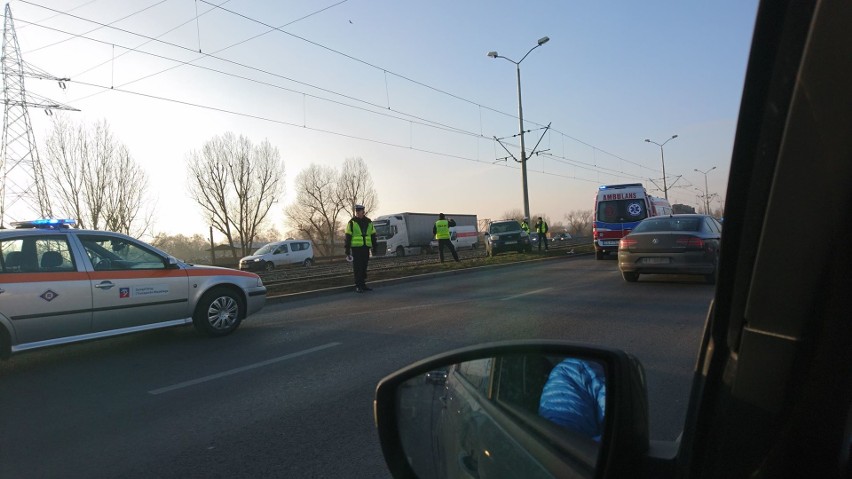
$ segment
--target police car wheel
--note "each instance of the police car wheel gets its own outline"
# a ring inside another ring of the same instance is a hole
[[[223,336],[231,333],[238,327],[243,316],[244,308],[238,295],[227,288],[214,288],[203,295],[196,308],[193,318],[193,323],[196,329],[203,334],[210,336]]]

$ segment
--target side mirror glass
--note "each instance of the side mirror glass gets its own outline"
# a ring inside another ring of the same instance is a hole
[[[631,357],[621,352],[542,342],[513,342],[465,349],[420,362],[382,380],[376,390],[376,420],[385,457],[395,477],[441,478],[448,477],[560,477],[573,474],[582,477],[595,477],[609,461],[601,454],[612,455],[619,426],[616,422],[625,420],[624,394],[633,397],[630,412],[640,423],[638,445],[647,448],[647,407],[644,401],[644,382],[638,390],[618,378],[633,375],[641,378],[641,366]],[[631,455],[641,457],[635,450],[618,458],[621,463]]]

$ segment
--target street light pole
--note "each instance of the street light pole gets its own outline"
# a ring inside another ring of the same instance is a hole
[[[525,217],[529,220],[530,214],[528,192],[527,169],[526,163],[527,159],[525,148],[522,99],[520,63],[535,49],[549,41],[549,37],[545,36],[538,40],[537,45],[533,47],[517,62],[506,57],[500,55],[495,51],[491,51],[486,55],[492,58],[502,58],[516,65],[518,97],[518,107],[519,127],[521,164],[524,211]]]
[[[676,134],[661,144],[656,142],[649,139],[643,140],[646,142],[652,143],[659,146],[661,151],[662,170],[663,176],[663,186],[664,196],[666,200],[668,200],[667,191],[666,177],[665,168],[664,153],[663,146],[667,143],[673,139],[677,138],[679,136]]]
[[[710,214],[709,209],[709,194],[707,177],[708,173],[716,168],[716,165],[706,171],[702,171],[698,169],[694,169],[694,171],[704,174],[705,184],[704,196],[705,198],[705,214]]]

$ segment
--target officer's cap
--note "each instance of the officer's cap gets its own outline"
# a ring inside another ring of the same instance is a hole
[[[360,204],[358,204],[354,205],[354,211],[364,210],[365,208],[364,206]]]

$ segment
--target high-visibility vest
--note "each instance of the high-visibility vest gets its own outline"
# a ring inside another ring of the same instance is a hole
[[[538,233],[545,233],[548,231],[548,227],[546,222],[543,221],[539,224],[538,224],[536,229]]]
[[[449,222],[446,220],[437,220],[435,224],[436,230],[435,238],[439,240],[442,239],[450,239],[451,237],[449,226]]]
[[[369,223],[367,229],[366,234],[362,233],[360,226],[354,219],[349,222],[345,233],[351,235],[351,240],[350,247],[359,247],[363,246],[372,247],[372,243],[371,236],[376,233],[372,222]]]
[[[526,221],[525,221],[521,223],[521,226],[522,230],[528,233],[529,231],[529,227]]]

